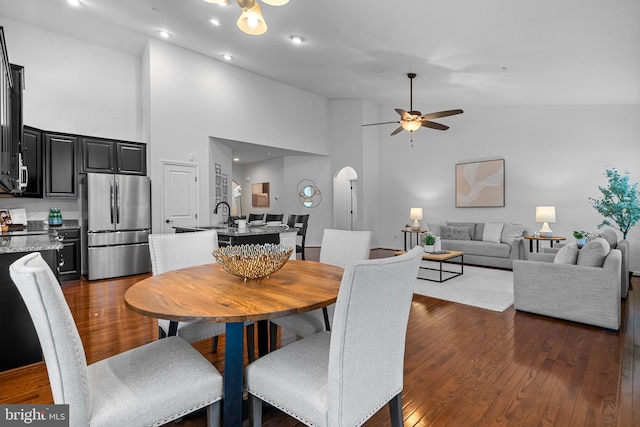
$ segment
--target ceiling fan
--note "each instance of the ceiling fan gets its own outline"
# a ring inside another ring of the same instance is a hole
[[[445,125],[431,121],[433,119],[455,115],[463,113],[463,110],[459,109],[436,112],[422,115],[421,111],[413,110],[412,99],[412,82],[416,75],[415,73],[408,73],[407,75],[410,80],[410,111],[406,111],[402,109],[396,108],[395,110],[401,117],[399,121],[395,121],[367,124],[361,126],[369,126],[396,123],[401,125],[390,134],[392,136],[397,134],[404,130],[405,130],[411,133],[411,142],[413,145],[413,132],[421,127],[426,127],[438,130],[446,130],[450,128]]]

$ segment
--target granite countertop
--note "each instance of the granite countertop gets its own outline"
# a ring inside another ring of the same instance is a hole
[[[58,239],[57,233],[53,231],[48,232],[50,233],[42,234],[10,235],[3,233],[0,237],[0,254],[22,252],[28,253],[32,252],[48,250],[59,250],[63,248],[63,244]]]
[[[57,230],[71,230],[80,228],[77,220],[64,220],[61,226],[50,227],[46,231],[44,227],[44,222],[40,221],[36,222],[28,222],[27,226],[20,230],[5,232],[0,233],[0,254],[7,253],[14,253],[23,252],[27,253],[32,252],[48,250],[59,250],[63,248],[63,244],[59,241]]]

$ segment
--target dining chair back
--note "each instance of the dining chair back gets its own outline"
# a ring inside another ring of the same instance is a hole
[[[248,220],[249,222],[258,221],[263,221],[264,219],[264,214],[249,214],[249,218]]]
[[[219,403],[222,397],[222,376],[199,352],[179,337],[155,341],[88,365],[80,336],[58,281],[39,252],[28,254],[14,262],[9,268],[10,276],[18,289],[33,321],[41,346],[48,372],[54,404],[69,404],[69,426],[86,427],[128,425],[159,425],[178,418],[200,408],[206,407],[209,415],[209,425],[219,425]]]
[[[301,244],[296,244],[296,253],[301,253],[301,257],[304,261],[306,259],[305,254],[306,239],[307,227],[308,229],[309,214],[301,215],[296,215],[290,214],[288,218],[287,224],[289,228],[298,228],[297,235],[301,237]]]
[[[369,259],[371,243],[373,233],[369,231],[355,231],[331,229],[325,229],[323,233],[319,261],[324,263],[344,268],[347,262]],[[295,333],[299,336],[304,337],[326,330],[330,331],[335,303],[327,307],[295,315],[271,319],[270,324],[270,349],[275,350],[277,343],[277,325]]]
[[[218,239],[216,230],[209,230],[201,232],[161,234],[152,234],[148,237],[153,275],[157,275],[170,271],[193,266],[215,263],[217,261],[211,252],[218,248]],[[218,336],[224,334],[227,326],[222,323],[184,322],[178,322],[176,334],[191,343],[213,337],[212,346],[212,352],[217,352]],[[247,333],[248,351],[250,361],[255,358],[255,351],[253,343],[253,323],[249,321]],[[165,319],[158,319],[159,335],[163,337],[169,334],[171,322]]]
[[[318,333],[281,348],[251,363],[247,368],[247,391],[251,394],[253,426],[261,425],[261,406],[264,401],[284,411],[307,425],[320,426],[344,426],[361,425],[387,403],[390,407],[392,426],[403,426],[401,394],[403,387],[403,372],[406,332],[415,282],[423,252],[422,247],[416,247],[407,253],[397,257],[348,262],[345,268],[337,300],[332,331]]]
[[[267,212],[265,221],[268,222],[278,221],[282,222],[283,220],[284,214],[270,214],[268,213]]]

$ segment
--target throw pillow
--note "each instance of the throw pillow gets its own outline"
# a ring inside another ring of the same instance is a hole
[[[470,231],[468,232],[470,233],[469,238],[471,240],[475,240],[476,234],[476,223],[474,222],[449,222],[448,220],[447,224],[448,226],[457,227],[468,227]]]
[[[526,229],[524,225],[507,223],[505,224],[502,232],[501,241],[504,243],[511,244],[518,238],[523,236]]]
[[[602,267],[603,264],[606,257],[610,251],[609,243],[603,238],[597,238],[590,241],[580,249],[577,261],[577,265],[583,266]]]
[[[607,229],[601,233],[600,237],[604,238],[609,244],[611,249],[615,249],[617,246],[618,240],[616,232],[610,229]]]
[[[440,229],[441,239],[458,240],[471,240],[469,227],[457,227],[441,225]]]
[[[484,224],[484,228],[482,241],[496,243],[500,243],[500,241],[504,225],[503,223],[488,222]]]
[[[574,241],[573,243],[567,244],[561,247],[556,254],[554,260],[554,264],[570,264],[575,265],[577,262],[579,251],[577,245]]]
[[[439,223],[428,223],[430,222],[426,223],[426,227],[428,231],[429,232],[436,236],[439,236],[441,232],[440,230],[441,228],[441,224]]]
[[[482,241],[484,232],[485,223],[477,223],[476,226],[475,235],[473,238],[473,240]]]

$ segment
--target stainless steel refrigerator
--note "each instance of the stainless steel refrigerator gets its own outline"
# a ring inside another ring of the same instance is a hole
[[[151,208],[150,178],[143,176],[87,173],[86,187],[87,213],[87,246],[88,250],[87,275],[89,280],[109,278],[150,272],[151,268],[148,242],[151,226],[150,206]]]

